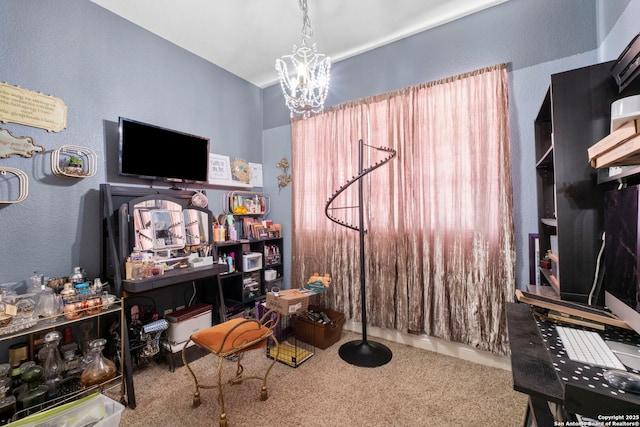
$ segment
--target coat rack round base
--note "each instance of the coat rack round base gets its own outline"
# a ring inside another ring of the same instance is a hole
[[[371,342],[364,340],[355,340],[346,343],[341,346],[339,350],[340,357],[345,361],[350,364],[361,367],[376,367],[381,366],[389,362],[392,358],[392,352],[389,348],[382,344],[377,342]]]

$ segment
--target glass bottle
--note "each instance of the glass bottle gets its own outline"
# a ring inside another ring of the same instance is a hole
[[[38,272],[36,271],[35,270],[33,276],[30,277],[31,284],[32,285],[28,288],[27,293],[36,293],[40,291],[44,288],[44,275],[36,273]]]
[[[4,425],[9,423],[12,419],[16,411],[16,399],[14,395],[10,395],[4,397],[0,399],[0,425]]]
[[[49,322],[55,322],[58,315],[62,313],[63,306],[62,303],[62,299],[60,295],[55,293],[52,289],[49,289],[41,292],[39,301],[38,306],[38,311],[40,315]]]
[[[27,412],[32,413],[38,411],[46,400],[48,392],[48,386],[39,383],[40,380],[43,374],[43,368],[39,365],[33,365],[26,369],[22,374],[22,380],[27,384],[27,388],[19,394],[17,398],[18,404],[20,410],[26,410],[32,408],[32,410]]]
[[[0,328],[8,326],[11,322],[13,318],[11,315],[6,313],[6,305],[3,301],[3,295],[0,294]]]
[[[143,273],[143,256],[138,247],[134,247],[130,257],[132,266],[132,280],[139,280],[144,278]]]
[[[0,398],[5,397],[10,394],[11,389],[12,385],[12,380],[10,376],[11,368],[10,363],[4,363],[0,365]]]
[[[70,275],[68,279],[72,284],[83,283],[87,280],[87,276],[82,267],[74,267],[73,270],[72,274]]]
[[[73,376],[77,374],[81,374],[82,370],[80,367],[81,359],[77,355],[75,349],[69,349],[64,352],[63,356],[64,358],[64,372],[66,377]],[[80,368],[80,371],[77,370]]]
[[[50,399],[56,397],[58,392],[58,388],[62,379],[62,374],[64,366],[59,349],[59,345],[62,335],[60,331],[50,331],[44,336],[45,350],[45,357],[42,365],[44,373],[44,382],[47,386],[49,390],[48,396]]]
[[[30,321],[34,320],[34,316],[36,309],[36,303],[31,294],[25,294],[20,297],[16,303],[17,314],[16,316],[22,323],[26,323]]]
[[[60,293],[64,301],[64,303],[66,303],[76,297],[76,291],[71,282],[67,282],[63,285],[63,289]]]
[[[117,373],[115,363],[102,355],[102,351],[106,344],[106,339],[102,338],[92,340],[89,345],[91,353],[91,360],[81,374],[81,384],[84,389],[95,385],[101,384],[115,377]]]

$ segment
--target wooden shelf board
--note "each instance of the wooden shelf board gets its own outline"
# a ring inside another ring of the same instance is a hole
[[[541,222],[546,225],[554,227],[557,227],[557,219],[553,218],[541,218]]]

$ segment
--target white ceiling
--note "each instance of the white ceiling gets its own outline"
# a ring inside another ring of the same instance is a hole
[[[293,45],[301,43],[302,13],[297,0],[92,0],[93,2],[183,48],[262,88],[275,83],[278,77],[274,67],[276,58],[292,52]],[[319,52],[328,55],[335,62],[485,9],[509,0],[308,0],[308,13],[314,34],[310,41],[316,43]]]

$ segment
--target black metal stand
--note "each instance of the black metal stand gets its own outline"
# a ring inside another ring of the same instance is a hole
[[[359,174],[357,179],[358,183],[359,211],[359,225],[356,229],[359,231],[360,243],[360,273],[361,295],[362,339],[349,342],[342,345],[339,350],[340,357],[345,361],[353,365],[361,367],[376,367],[381,366],[389,362],[392,357],[392,353],[390,349],[381,343],[367,341],[366,284],[365,257],[365,243],[363,185],[362,177],[373,170],[376,167],[365,169],[363,163],[363,141],[359,140]],[[390,160],[391,156],[382,163]]]
[[[362,340],[356,340],[348,342],[342,345],[339,350],[339,354],[342,359],[350,364],[361,367],[376,367],[381,366],[389,362],[392,358],[392,353],[390,349],[381,343],[371,341],[367,341],[366,338]]]

